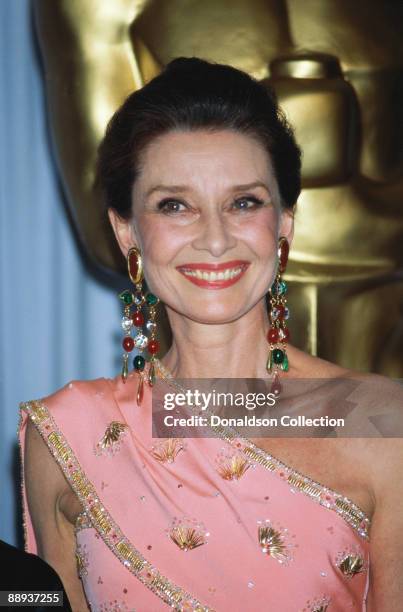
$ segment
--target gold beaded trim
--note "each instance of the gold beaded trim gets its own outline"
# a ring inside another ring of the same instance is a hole
[[[370,520],[366,515],[357,505],[348,498],[303,475],[257,447],[250,442],[241,438],[242,441],[248,443],[242,449],[247,456],[258,462],[265,468],[275,472],[290,485],[293,489],[301,492],[310,497],[315,501],[327,508],[334,511],[338,514],[350,525],[355,529],[360,536],[369,541]]]
[[[240,435],[235,428],[221,425],[216,426],[206,425],[221,438],[270,471],[274,472],[289,484],[291,488],[301,492],[328,509],[334,511],[340,516],[364,539],[369,540],[370,519],[361,508],[350,499],[293,469]],[[177,383],[170,373],[159,360],[155,359],[156,369],[165,381],[182,392],[187,391]],[[212,413],[207,409],[204,414],[207,416]]]
[[[145,586],[177,612],[187,610],[197,612],[214,612],[213,609],[203,604],[183,589],[173,583],[163,575],[149,562],[142,555],[125,536],[101,502],[93,485],[87,478],[78,461],[45,405],[40,400],[20,403],[21,410],[25,410],[33,422],[68,481],[81,502],[92,524],[109,548],[130,572],[136,576]]]

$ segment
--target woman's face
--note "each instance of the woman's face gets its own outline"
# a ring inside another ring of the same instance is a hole
[[[291,240],[293,223],[290,212],[281,212],[278,189],[269,157],[261,145],[251,137],[232,131],[199,131],[170,132],[153,141],[147,148],[142,158],[142,169],[132,191],[133,213],[132,225],[118,223],[112,212],[111,220],[123,252],[136,243],[143,253],[144,270],[149,289],[170,309],[195,321],[210,324],[234,321],[250,310],[262,299],[272,283],[276,271],[278,236],[283,235]]]

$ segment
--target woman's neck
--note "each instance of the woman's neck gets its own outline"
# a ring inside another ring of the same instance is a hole
[[[195,322],[168,310],[168,315],[172,330],[173,338],[171,347],[161,361],[166,368],[172,373],[175,378],[258,378],[267,376],[266,364],[269,348],[266,335],[270,323],[263,301],[253,309],[237,320],[230,323],[220,324],[204,324]]]

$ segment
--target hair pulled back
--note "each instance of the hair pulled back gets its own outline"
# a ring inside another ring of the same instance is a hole
[[[301,152],[295,141],[293,132],[277,103],[276,97],[273,91],[246,73],[227,65],[213,63],[194,57],[189,58],[182,57],[172,60],[159,75],[130,95],[112,117],[98,151],[97,180],[104,192],[107,207],[114,208],[121,217],[129,219],[132,211],[131,193],[132,187],[141,170],[141,156],[145,149],[155,138],[174,130],[232,130],[254,137],[269,154],[278,184],[282,206],[286,208],[294,207],[300,192]]]

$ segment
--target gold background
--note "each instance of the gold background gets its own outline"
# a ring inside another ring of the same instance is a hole
[[[294,344],[312,353],[349,367],[401,377],[403,373],[403,175],[402,168],[403,58],[403,4],[397,1],[359,0],[97,0],[37,0],[34,12],[43,56],[51,125],[57,158],[75,225],[91,259],[104,268],[122,271],[124,262],[116,247],[93,184],[96,150],[108,119],[128,94],[155,76],[168,61],[178,56],[196,56],[233,65],[273,84],[303,150],[303,190],[297,207],[295,236],[286,277],[290,284],[290,327]]]

